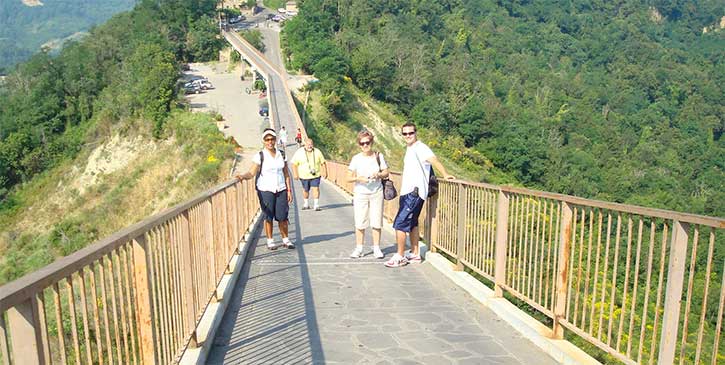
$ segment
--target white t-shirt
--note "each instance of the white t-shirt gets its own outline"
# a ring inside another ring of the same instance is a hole
[[[355,172],[357,176],[370,176],[380,171],[389,168],[382,154],[379,154],[380,162],[380,167],[379,167],[374,153],[370,156],[365,156],[362,152],[353,156],[348,168],[349,171]],[[354,187],[354,193],[369,194],[375,193],[382,188],[381,180],[377,179],[371,182],[363,183],[355,182]]]
[[[285,167],[285,161],[282,155],[281,151],[277,150],[274,158],[266,148],[261,151],[264,155],[264,160],[261,168],[261,173],[256,183],[258,190],[262,191],[273,192],[275,193],[286,189],[286,185],[283,170]],[[261,163],[259,153],[255,153],[252,159],[253,163],[260,165]]]
[[[282,142],[286,142],[287,138],[287,133],[286,129],[281,129],[278,134],[279,136],[279,140]]]
[[[431,165],[427,160],[435,156],[432,150],[426,145],[420,141],[416,141],[413,145],[406,148],[406,153],[404,159],[404,165],[401,184],[400,195],[404,195],[413,192],[415,187],[417,187],[419,196],[423,199],[427,199],[428,193],[428,182],[430,177]]]

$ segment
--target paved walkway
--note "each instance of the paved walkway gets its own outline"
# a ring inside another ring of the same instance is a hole
[[[373,259],[368,243],[365,258],[350,260],[347,256],[354,246],[352,207],[348,199],[326,184],[322,188],[323,211],[301,211],[301,193],[299,184],[295,183],[296,200],[291,207],[290,235],[298,249],[269,251],[261,238],[250,249],[241,275],[207,361],[208,364],[326,363],[420,364],[551,364],[555,362],[523,339],[511,328],[426,263],[395,269],[384,268],[381,260]],[[384,230],[383,245],[387,258],[394,252],[392,234]]]

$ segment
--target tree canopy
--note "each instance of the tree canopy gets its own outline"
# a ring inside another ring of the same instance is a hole
[[[335,1],[309,0],[300,3],[300,15],[288,21],[282,35],[291,67],[317,74],[337,118],[345,119],[345,77],[377,99],[393,105],[401,115],[426,129],[460,135],[466,147],[484,154],[502,172],[529,187],[588,197],[718,216],[725,216],[725,141],[721,138],[725,127],[725,29],[719,30],[720,17],[725,16],[725,4],[712,0],[686,2],[658,1],[644,3],[632,0],[565,0],[549,2],[473,0],[403,0]],[[486,179],[496,182],[491,172]],[[714,30],[703,33],[705,26]]]
[[[119,14],[103,25],[92,29],[89,35],[81,40],[67,43],[57,56],[45,51],[39,52],[15,68],[0,85],[0,198],[4,198],[10,188],[55,165],[59,160],[74,156],[90,136],[86,135],[100,125],[115,125],[130,119],[139,119],[146,122],[155,135],[159,136],[176,97],[181,62],[207,60],[215,58],[222,44],[213,20],[215,2],[210,0],[165,0],[161,1],[141,1],[133,11]]]

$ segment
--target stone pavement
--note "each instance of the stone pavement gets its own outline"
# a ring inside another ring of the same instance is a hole
[[[347,256],[354,247],[353,216],[349,198],[341,195],[326,182],[322,187],[322,211],[301,211],[301,187],[295,182],[296,200],[290,208],[290,236],[297,245],[295,250],[280,249],[273,251],[266,250],[263,237],[250,247],[244,267],[207,360],[208,364],[356,363],[391,364],[549,364],[556,363],[427,263],[392,269],[384,267],[381,260],[374,259],[370,251],[370,243],[366,243],[366,257],[352,260]],[[387,258],[394,252],[392,232],[383,229],[383,247]],[[280,239],[275,225],[276,240]]]

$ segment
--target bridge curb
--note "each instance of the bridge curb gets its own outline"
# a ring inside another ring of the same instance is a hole
[[[568,365],[585,364],[602,364],[595,359],[568,341],[552,339],[546,335],[551,335],[551,329],[542,324],[505,299],[494,297],[494,291],[483,284],[468,273],[454,270],[454,264],[449,261],[441,255],[436,253],[429,253],[425,261],[452,281],[507,323],[524,337],[559,363]]]
[[[229,303],[233,291],[236,283],[243,268],[250,245],[257,239],[258,233],[262,223],[261,215],[258,213],[254,221],[250,226],[248,231],[240,243],[239,252],[230,259],[230,264],[231,273],[224,275],[221,280],[216,290],[218,301],[209,304],[200,321],[197,327],[196,336],[199,346],[194,348],[188,347],[183,354],[179,362],[180,365],[200,365],[205,364],[215,337]]]

